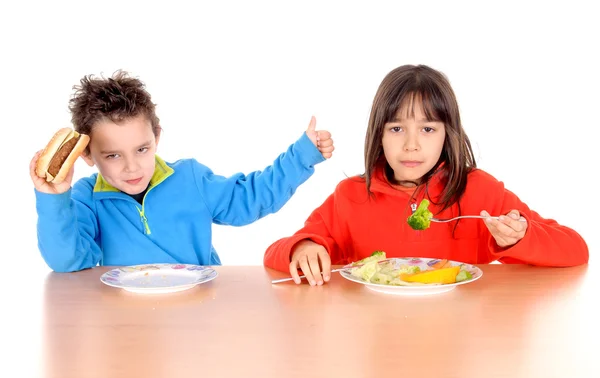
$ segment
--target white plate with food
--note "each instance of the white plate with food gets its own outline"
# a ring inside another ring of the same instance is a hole
[[[458,286],[474,282],[482,276],[483,272],[478,267],[460,262],[442,259],[407,257],[386,259],[385,252],[377,251],[372,256],[349,265],[344,270],[340,271],[341,276],[348,280],[364,285],[370,290],[387,294],[406,295],[420,295],[437,294],[450,291]]]
[[[121,288],[128,291],[138,293],[169,293],[181,291],[189,289],[197,285],[208,282],[216,278],[218,274],[212,267],[187,264],[145,264],[117,268],[104,273],[100,278],[101,282],[111,287]]]

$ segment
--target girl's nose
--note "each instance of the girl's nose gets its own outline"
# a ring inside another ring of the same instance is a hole
[[[405,151],[415,151],[419,150],[420,147],[418,142],[418,138],[415,134],[409,133],[405,139],[404,148]]]

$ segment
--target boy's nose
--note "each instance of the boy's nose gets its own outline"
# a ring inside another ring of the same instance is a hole
[[[126,159],[125,170],[128,172],[134,172],[138,170],[139,166],[139,165],[135,159]]]

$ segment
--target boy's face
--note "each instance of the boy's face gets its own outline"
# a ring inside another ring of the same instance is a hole
[[[90,166],[95,165],[104,178],[109,184],[123,192],[132,195],[143,192],[147,187],[154,172],[155,166],[155,154],[160,135],[155,136],[150,122],[144,115],[133,117],[116,124],[108,120],[95,124],[90,137],[89,148],[90,154],[82,156]]]

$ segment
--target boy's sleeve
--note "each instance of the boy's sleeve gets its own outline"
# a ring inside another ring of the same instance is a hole
[[[293,236],[280,239],[269,246],[265,253],[264,260],[264,266],[283,272],[288,272],[291,259],[291,251],[296,244],[301,241],[307,239],[324,246],[331,258],[332,264],[343,264],[347,259],[343,255],[341,245],[343,241],[341,228],[344,226],[339,223],[340,217],[336,216],[336,192],[328,197],[322,205],[313,211],[305,223],[304,227],[295,233]],[[334,219],[338,219],[337,223]]]
[[[214,223],[226,225],[240,226],[249,224],[264,216],[278,211],[291,197],[299,186],[307,180],[314,172],[314,165],[325,160],[322,155],[304,132],[302,137],[289,147],[287,151],[279,156],[274,163],[263,171],[256,171],[246,175],[239,173],[227,178],[214,174],[211,170],[197,162],[193,164],[194,175],[198,189],[212,215]]]
[[[505,188],[500,181],[495,189],[499,191],[494,198],[503,198],[498,209],[491,211],[497,211],[496,214],[506,214],[514,209],[519,210],[520,214],[527,220],[528,226],[524,237],[514,245],[504,249],[499,247],[485,226],[481,228],[488,233],[488,243],[490,254],[503,263],[521,263],[539,266],[558,267],[576,266],[587,263],[589,258],[589,251],[587,245],[582,237],[572,229],[558,224],[555,220],[542,218],[539,214],[532,210],[513,193]]]
[[[102,257],[102,252],[95,239],[98,234],[98,228],[97,219],[92,208],[90,192],[88,201],[83,200],[86,196],[76,189],[71,188],[67,192],[60,194],[47,194],[35,190],[36,200],[36,207],[38,216],[37,227],[38,246],[42,256],[49,267],[56,272],[72,272],[96,266]]]

